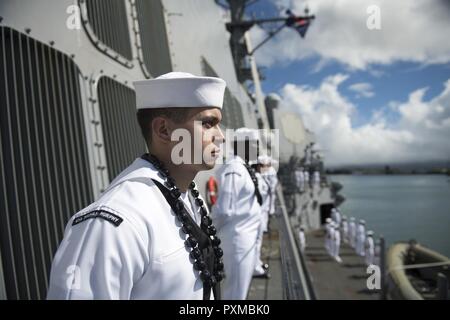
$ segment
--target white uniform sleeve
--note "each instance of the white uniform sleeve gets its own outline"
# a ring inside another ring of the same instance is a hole
[[[239,192],[242,183],[241,174],[236,172],[228,172],[223,175],[222,179],[219,180],[218,193],[218,198],[216,203],[212,209],[212,218],[216,227],[219,229],[225,224],[230,217],[234,215],[237,211],[236,205],[237,203]]]
[[[56,254],[52,265],[48,295],[47,299],[129,299],[135,282],[142,276],[149,261],[148,251],[137,231],[131,223],[125,220],[117,227],[111,223],[102,219],[96,218],[72,226],[72,219],[66,229],[65,236]]]

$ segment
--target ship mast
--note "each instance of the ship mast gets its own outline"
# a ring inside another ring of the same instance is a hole
[[[277,17],[265,19],[256,19],[248,20],[244,19],[245,9],[258,0],[226,0],[227,6],[216,0],[217,3],[230,11],[231,21],[225,25],[230,33],[230,44],[236,72],[239,81],[242,85],[247,81],[252,81],[254,88],[254,99],[259,113],[258,128],[270,128],[267,114],[264,102],[264,97],[261,85],[261,77],[253,53],[287,26],[295,28],[303,38],[311,20],[315,19],[314,15],[308,15],[308,11],[305,10],[305,16],[296,16],[289,10],[286,11],[288,17]],[[259,25],[278,22],[284,22],[274,31],[269,33],[268,37],[254,47],[248,32],[254,25]]]

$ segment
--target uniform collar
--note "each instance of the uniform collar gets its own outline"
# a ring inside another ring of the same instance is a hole
[[[152,184],[151,179],[154,179],[164,184],[164,179],[160,176],[158,172],[151,163],[140,158],[137,158],[131,165],[124,170],[112,181],[108,187],[105,192],[106,192],[122,183],[129,181],[141,182],[147,184]]]
[[[228,162],[235,161],[240,163],[245,164],[245,162],[240,156],[236,155],[231,155],[228,160]]]

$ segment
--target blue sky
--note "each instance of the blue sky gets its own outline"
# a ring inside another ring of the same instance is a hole
[[[374,111],[387,106],[392,101],[402,101],[407,100],[410,92],[425,87],[429,88],[424,97],[426,99],[433,97],[443,90],[445,80],[450,79],[450,64],[424,66],[419,63],[409,62],[397,62],[388,66],[375,66],[376,70],[381,71],[383,75],[375,76],[367,71],[356,71],[350,72],[351,77],[348,81],[348,85],[356,83],[370,83],[373,88],[374,96],[370,97],[362,97],[344,85],[342,92],[347,98],[357,106],[357,115],[355,127],[370,121]],[[274,92],[278,92],[286,83],[290,83],[298,85],[306,85],[315,87],[319,86],[325,77],[331,74],[344,73],[349,73],[348,68],[339,63],[335,62],[331,63],[318,72],[312,70],[318,59],[316,58],[309,58],[305,60],[293,62],[284,66],[280,65],[261,69],[266,79],[263,83],[263,91],[267,93]],[[396,119],[395,115],[391,115],[394,121]]]
[[[248,8],[247,14],[265,18],[282,14],[288,7],[297,13],[302,13],[306,2],[316,17],[305,38],[301,39],[295,31],[286,28],[257,52],[256,57],[266,79],[262,84],[264,93],[279,93],[284,108],[300,113],[306,126],[315,131],[320,144],[329,150],[327,155],[329,164],[357,164],[371,162],[401,162],[450,160],[450,144],[446,141],[450,133],[450,81],[450,43],[447,38],[450,30],[450,7],[446,1],[406,0],[391,1],[387,0],[360,1],[344,0],[339,2],[326,0],[307,1],[293,0],[260,0]],[[370,30],[365,24],[372,12],[366,11],[373,4],[377,7],[380,20],[380,30]],[[251,32],[254,47],[266,36],[262,28],[254,27]],[[336,128],[344,133],[335,138]]]

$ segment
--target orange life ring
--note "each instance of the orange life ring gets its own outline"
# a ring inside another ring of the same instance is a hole
[[[207,191],[207,201],[209,205],[210,206],[214,205],[217,201],[217,194],[218,190],[217,183],[216,179],[212,176],[208,179],[206,191]]]

